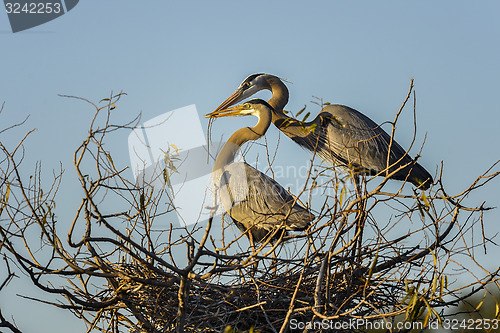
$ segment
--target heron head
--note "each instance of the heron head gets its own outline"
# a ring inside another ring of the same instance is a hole
[[[263,100],[259,99],[253,99],[239,105],[229,107],[215,111],[204,116],[210,118],[242,116],[252,115],[256,116],[260,118],[260,113],[264,111],[271,112],[272,108],[268,103]]]
[[[253,74],[247,77],[240,85],[235,92],[224,101],[215,111],[221,110],[236,104],[248,98],[256,93],[261,90],[267,89],[270,90],[271,88],[269,83],[269,79],[278,78],[273,75],[261,73],[257,74]]]

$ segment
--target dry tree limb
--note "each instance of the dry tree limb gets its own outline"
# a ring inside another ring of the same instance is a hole
[[[497,161],[459,194],[448,194],[443,183],[443,166],[431,190],[423,195],[411,190],[406,181],[393,193],[386,189],[389,178],[401,169],[389,165],[378,177],[363,177],[359,193],[349,191],[350,180],[333,168],[310,164],[305,182],[297,197],[305,196],[318,218],[304,233],[298,233],[278,242],[265,242],[251,252],[243,235],[232,236],[223,221],[219,232],[211,218],[206,224],[178,227],[172,217],[175,210],[169,190],[140,187],[127,177],[127,168],[113,161],[111,152],[106,149],[106,137],[137,126],[139,117],[123,125],[113,124],[115,111],[125,94],[112,94],[98,104],[82,98],[66,96],[86,103],[95,111],[87,136],[75,151],[74,164],[81,190],[80,202],[75,203],[74,216],[68,225],[62,225],[56,213],[56,195],[63,181],[61,168],[47,187],[42,187],[40,166],[32,178],[26,179],[20,171],[25,147],[29,145],[30,131],[13,149],[0,145],[0,252],[35,286],[48,294],[59,295],[58,303],[37,299],[70,311],[88,324],[88,330],[144,332],[222,332],[229,326],[240,331],[283,332],[290,330],[292,322],[310,323],[323,320],[347,321],[354,319],[391,322],[403,317],[408,321],[428,320],[447,317],[445,309],[484,289],[487,283],[498,284],[499,271],[487,272],[474,254],[474,248],[495,246],[493,237],[486,237],[488,225],[482,212],[490,209],[486,202],[474,207],[467,200],[472,193],[478,193],[500,175]],[[408,93],[391,126],[393,138],[398,118],[413,93],[413,80]],[[272,175],[276,152],[267,151],[267,161]],[[458,274],[468,274],[470,281],[465,285],[452,279]],[[1,324],[15,333],[17,328],[11,327],[0,312]],[[12,126],[0,131],[0,135],[23,127]],[[313,197],[312,190],[319,190],[325,195]],[[473,276],[473,266],[485,276]]]

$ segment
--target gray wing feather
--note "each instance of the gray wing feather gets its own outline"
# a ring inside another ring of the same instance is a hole
[[[276,228],[281,228],[285,230],[302,230],[306,229],[315,216],[304,207],[276,181],[247,164],[242,162],[235,162],[225,167],[220,177],[219,194],[225,210],[231,217],[242,231],[255,229],[254,237],[259,241],[263,230],[265,235]]]
[[[337,161],[346,166],[353,166],[372,174],[378,173],[386,169],[390,143],[390,135],[368,117],[356,110],[342,105],[327,105],[315,119],[316,129],[307,136],[292,137],[293,140],[308,149],[317,151],[321,158],[327,161]],[[411,158],[397,142],[393,139],[389,160],[389,165],[394,165],[389,169],[389,173],[401,166],[408,165],[394,174],[391,178],[402,180],[407,179],[417,185],[428,179],[432,182],[432,178],[428,172]]]

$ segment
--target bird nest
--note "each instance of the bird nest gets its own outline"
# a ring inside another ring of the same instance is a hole
[[[347,266],[343,269],[322,279],[320,285],[318,277],[321,261],[306,268],[269,272],[259,276],[244,275],[234,276],[232,280],[208,283],[199,279],[190,279],[185,299],[185,332],[223,332],[229,326],[238,331],[247,331],[253,328],[255,332],[268,332],[272,326],[279,330],[286,318],[302,322],[321,320],[316,314],[320,312],[327,316],[333,316],[350,308],[355,308],[361,298],[370,302],[376,302],[381,305],[390,303],[391,290],[381,295],[382,288],[368,297],[364,279],[357,274],[351,266]],[[134,327],[131,332],[169,332],[174,331],[178,319],[180,279],[163,275],[141,266],[129,265],[121,269],[126,277],[121,280],[122,300],[140,321],[142,328]],[[361,307],[352,313],[362,315],[372,311]],[[150,327],[145,328],[143,323],[148,323]]]

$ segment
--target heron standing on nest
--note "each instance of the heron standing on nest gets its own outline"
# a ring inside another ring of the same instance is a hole
[[[229,139],[217,156],[213,170],[213,177],[217,196],[222,202],[223,208],[232,219],[236,226],[250,238],[250,242],[262,242],[269,237],[275,240],[287,235],[288,231],[304,231],[315,217],[310,211],[299,203],[298,199],[294,197],[273,179],[244,162],[234,162],[235,155],[242,145],[251,140],[256,140],[262,137],[270,126],[273,110],[269,104],[259,99],[253,99],[241,105],[225,108],[221,108],[205,116],[209,118],[252,115],[258,117],[258,123],[253,127],[247,127],[237,130]]]
[[[264,89],[272,91],[273,96],[268,102],[272,109],[272,122],[281,131],[302,147],[308,150],[315,151],[323,160],[332,165],[340,164],[357,173],[385,176],[385,171],[388,170],[389,178],[402,181],[407,181],[424,190],[429,188],[433,181],[432,177],[429,172],[407,154],[407,152],[378,125],[367,116],[352,108],[342,105],[326,105],[315,119],[309,122],[304,122],[285,115],[284,108],[289,98],[289,93],[287,88],[280,78],[269,74],[254,74],[247,77],[240,85],[237,90],[218,107],[215,112],[224,109],[241,101]]]

